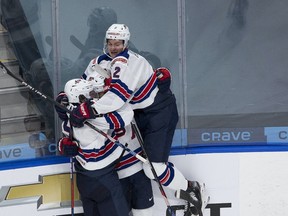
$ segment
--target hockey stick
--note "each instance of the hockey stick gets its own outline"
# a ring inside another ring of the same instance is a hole
[[[144,163],[148,163],[148,160],[143,157],[130,149],[126,146],[121,143],[117,140],[107,134],[89,122],[86,121],[85,124],[89,126],[91,128],[99,133],[103,136],[107,138],[109,140],[122,148],[131,154]]]
[[[70,38],[70,40],[74,46],[75,45],[80,51],[84,51],[85,50],[85,46],[78,40],[80,39],[78,39],[73,35],[71,35]]]
[[[14,74],[6,67],[2,61],[0,61],[0,77],[5,74],[7,74],[9,75],[18,81],[25,86],[29,88],[29,90],[30,90],[36,93],[42,97],[44,99],[46,99],[50,101],[54,104],[61,107],[62,108],[63,106],[55,101],[51,98],[45,95],[27,83],[22,79],[18,77]],[[74,158],[70,157],[71,171],[70,175],[71,183],[71,215],[74,216],[74,178],[73,159]]]
[[[137,138],[139,142],[143,152],[146,157],[146,159],[148,162],[151,168],[151,170],[155,179],[156,183],[157,181],[158,187],[159,189],[165,202],[167,207],[166,216],[176,216],[176,214],[175,209],[172,208],[169,202],[168,198],[160,181],[158,177],[155,169],[152,163],[149,159],[144,147],[144,142],[139,129],[136,123],[132,121],[131,123],[132,127],[132,129],[136,135]]]
[[[153,165],[149,160],[144,158],[124,145],[107,134],[89,122],[86,121],[85,124],[105,137],[112,142],[121,147],[128,152],[144,163],[149,163],[154,176],[158,184],[161,193],[166,203],[167,207],[167,209],[166,216],[174,216],[176,215],[175,210],[171,206],[169,202],[166,194],[157,176],[155,169]],[[0,60],[0,77],[3,75],[7,74],[14,78],[15,79],[35,93],[42,97],[42,99],[45,99],[49,101],[58,107],[65,110],[66,112],[71,113],[71,110],[68,109],[53,99],[45,95],[27,83],[22,79],[13,74]],[[73,165],[73,160],[74,159],[70,158],[71,170],[71,214],[74,215],[74,180],[73,176],[74,172]],[[143,140],[137,126],[132,122],[132,127],[136,134],[141,146],[144,153],[147,157],[143,144]]]
[[[74,195],[75,195],[74,190],[74,166],[73,161],[74,157],[71,156],[70,159],[70,176],[71,192],[71,216],[74,216],[75,198]],[[71,128],[69,132],[69,137],[72,141],[73,137],[73,128]],[[71,125],[71,122],[70,123]]]
[[[110,78],[110,73],[102,68],[101,66],[100,68],[100,65],[96,63],[96,64],[93,65],[95,71],[99,73],[101,75],[106,78]],[[85,46],[73,35],[71,35],[70,38],[70,40],[73,44],[74,45],[79,49],[82,51],[85,50]]]
[[[71,170],[70,174],[71,188],[71,216],[74,216],[74,212],[75,200],[74,193],[75,195],[74,190],[74,170],[73,157],[70,157],[70,164]]]
[[[0,61],[0,77],[3,75],[7,74],[9,75],[18,81],[25,86],[29,88],[29,90],[30,90],[39,95],[44,99],[48,100],[56,106],[62,109],[71,114],[73,112],[66,107],[62,105],[53,99],[45,95],[38,90],[33,87],[27,83],[22,79],[18,77],[14,74]],[[147,160],[141,156],[124,145],[117,140],[116,140],[89,122],[87,120],[86,122],[83,122],[92,129],[96,131],[109,140],[127,151],[138,159],[144,163],[147,163]]]
[[[27,83],[22,79],[18,77],[14,74],[6,67],[2,61],[0,61],[0,77],[6,74],[10,75],[12,77],[18,81],[25,86],[29,88],[29,90],[30,90],[36,93],[42,97],[42,98],[54,101],[55,100],[51,99]],[[61,108],[63,107],[60,104]]]

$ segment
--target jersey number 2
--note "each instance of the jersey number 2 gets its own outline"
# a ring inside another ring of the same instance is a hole
[[[121,67],[115,67],[114,73],[113,74],[113,78],[118,78],[121,76],[119,74],[121,69],[119,68]]]

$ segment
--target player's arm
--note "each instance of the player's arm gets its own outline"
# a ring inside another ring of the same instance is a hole
[[[155,69],[155,72],[158,79],[158,87],[161,93],[162,92],[168,92],[166,91],[170,90],[171,82],[171,73],[168,68],[162,67]]]
[[[90,75],[91,75],[92,72],[93,74],[93,70],[92,68],[93,64],[97,63],[97,58],[95,58],[91,60],[88,65],[81,77],[81,78],[86,80],[86,78]]]
[[[102,114],[111,112],[115,111],[119,109],[130,99],[134,89],[135,83],[136,83],[133,76],[129,70],[127,63],[127,59],[121,56],[116,58],[111,62],[111,82],[109,91],[95,103],[93,104],[93,108],[98,112],[96,113]]]
[[[101,61],[100,59],[104,57],[103,56],[99,56],[99,57],[92,59],[88,65],[86,69],[82,75],[81,78],[85,79],[85,81],[87,77],[93,75],[93,73],[97,73],[106,78],[110,78],[111,74],[110,75],[110,70],[107,69],[107,67],[108,61],[104,60]]]

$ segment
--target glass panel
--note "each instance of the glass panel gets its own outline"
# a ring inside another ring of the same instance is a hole
[[[272,132],[283,131],[287,133],[287,108],[288,102],[286,94],[287,85],[286,81],[288,76],[286,70],[288,64],[286,60],[288,44],[286,42],[288,33],[285,27],[287,22],[287,15],[286,10],[288,2],[280,1],[275,1],[222,0],[218,1],[186,1],[187,74],[187,85],[189,90],[188,99],[189,128],[188,139],[188,144],[250,144],[267,144]],[[287,139],[274,139],[274,142],[285,142]]]
[[[103,1],[86,0],[84,5],[83,1],[73,0],[61,0],[59,3],[60,24],[61,60],[67,62],[61,71],[62,75],[62,87],[69,79],[81,76],[91,59],[96,58],[102,52],[105,33],[109,26],[114,23],[124,23],[129,27],[131,34],[131,38],[130,49],[131,49],[147,58],[153,66],[155,68],[162,66],[169,68],[173,74],[173,79],[172,88],[176,95],[178,106],[181,107],[181,100],[177,100],[181,95],[182,88],[179,84],[178,34],[177,0],[163,0],[157,1],[149,0],[144,2],[131,0],[113,1],[101,0]],[[182,131],[180,129],[180,122],[175,136],[174,145],[182,145],[183,139]]]
[[[53,73],[49,67],[48,60],[48,55],[51,47],[45,40],[44,35],[51,33],[51,1],[48,0],[44,1],[31,0],[27,1],[11,0],[3,0],[1,3],[1,17],[2,33],[1,38],[4,38],[4,43],[0,45],[6,50],[6,55],[1,55],[1,61],[17,76],[25,81],[32,87],[49,97],[53,97],[53,88],[51,76]],[[1,97],[4,96],[1,105],[1,162],[9,160],[33,158],[51,155],[55,155],[56,149],[54,138],[54,112],[53,105],[42,98],[37,94],[13,78],[5,74],[5,78],[1,79]]]
[[[86,0],[85,4],[76,0],[62,0],[60,3],[60,26],[61,48],[61,55],[74,63],[73,72],[62,71],[63,77],[62,83],[65,83],[67,80],[81,75],[86,68],[91,59],[102,53],[104,39],[107,28],[113,23],[123,23],[128,25],[131,33],[131,40],[130,49],[137,51],[148,59],[154,67],[165,66],[170,68],[177,75],[178,68],[177,49],[178,51],[177,30],[177,4],[173,0],[166,1],[164,0],[155,2],[151,0],[144,3],[131,0],[117,1],[100,1]],[[165,13],[162,12],[164,2],[165,4]]]
[[[71,0],[54,1],[44,0],[3,0],[1,2],[2,24],[10,40],[11,48],[16,66],[15,73],[32,87],[49,97],[54,98],[53,93],[61,91],[67,80],[81,75],[91,59],[99,55],[102,51],[105,32],[112,23],[124,23],[128,25],[132,34],[130,48],[148,59],[154,68],[162,66],[168,67],[173,73],[172,87],[177,97],[180,95],[178,61],[177,3],[171,0],[136,2],[131,0],[121,1],[99,1],[87,0],[83,5],[83,1]],[[24,90],[17,93],[23,101],[23,105],[20,99],[11,102],[14,108],[28,110],[22,114],[20,120],[16,119],[13,111],[11,122],[5,117],[7,108],[1,105],[1,149],[1,153],[7,155],[15,151],[15,159],[23,159],[51,155],[55,155],[56,150],[54,126],[55,122],[53,104],[49,103],[23,85]],[[182,134],[181,129],[177,129],[175,143],[181,146]],[[25,154],[19,153],[18,144]],[[9,69],[12,70],[12,64],[10,60]],[[60,61],[60,68],[55,67]],[[8,121],[9,127],[3,124]],[[165,13],[162,12],[165,4]],[[20,84],[15,81],[15,85]],[[15,121],[21,125],[16,125]]]

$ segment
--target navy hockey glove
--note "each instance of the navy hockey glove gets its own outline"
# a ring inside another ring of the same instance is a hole
[[[164,92],[170,89],[171,81],[171,73],[168,69],[164,67],[160,67],[155,70],[156,75],[158,79],[158,87],[160,92]]]
[[[77,127],[79,128],[84,126],[84,122],[88,119],[92,119],[97,117],[98,116],[96,110],[91,107],[92,103],[93,105],[93,101],[94,100],[90,99],[80,104],[78,107],[74,108],[71,114],[70,115],[70,120],[71,124],[73,127]]]
[[[61,91],[56,98],[56,102],[57,102],[66,107],[69,103],[68,97],[67,96],[65,92],[63,91]],[[60,119],[63,121],[67,120],[68,118],[66,111],[66,110],[63,109],[55,105],[55,109]]]
[[[72,157],[77,155],[78,153],[78,142],[76,141],[74,141],[67,137],[63,137],[65,138],[61,138],[58,142],[58,149],[61,155]]]

